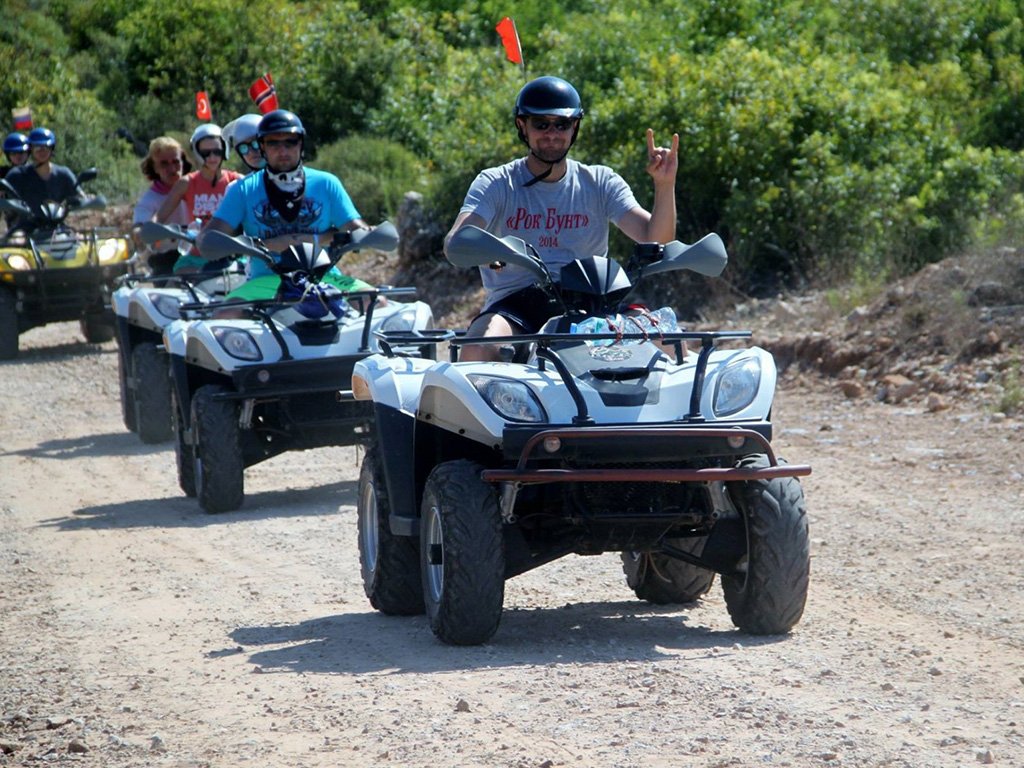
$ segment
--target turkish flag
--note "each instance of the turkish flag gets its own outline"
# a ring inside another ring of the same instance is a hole
[[[257,106],[262,114],[266,114],[279,108],[275,87],[270,73],[268,72],[259,78],[250,86],[249,91],[250,96]]]
[[[516,64],[523,65],[523,58],[519,37],[516,28],[514,20],[509,17],[504,17],[496,26],[496,30],[500,35],[508,60]]]
[[[13,108],[11,111],[14,123],[14,130],[23,132],[31,130],[33,126],[31,111],[29,107]]]
[[[212,121],[212,113],[210,103],[207,92],[203,91],[196,92],[196,118],[203,121]]]

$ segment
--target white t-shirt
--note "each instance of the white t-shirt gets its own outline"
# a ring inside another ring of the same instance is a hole
[[[498,237],[511,236],[520,238],[535,248],[556,279],[560,268],[576,258],[608,254],[608,222],[617,223],[625,213],[639,206],[631,190],[622,177],[607,166],[581,164],[568,158],[565,176],[555,182],[540,181],[528,187],[522,186],[534,176],[528,169],[524,157],[503,165],[482,171],[470,186],[460,212],[475,213],[487,221],[485,229]],[[497,271],[484,266],[480,271],[486,293],[485,307],[535,282],[535,278],[526,270],[512,265]]]

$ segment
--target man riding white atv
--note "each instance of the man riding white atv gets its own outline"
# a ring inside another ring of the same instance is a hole
[[[534,335],[471,338],[451,333],[381,335],[384,352],[356,363],[352,380],[357,396],[373,400],[376,439],[363,460],[358,501],[359,546],[365,591],[374,607],[389,614],[427,613],[435,635],[448,644],[475,644],[487,641],[499,627],[505,580],[571,553],[621,552],[628,583],[639,598],[659,603],[688,603],[702,596],[720,573],[729,615],[741,630],[757,634],[786,632],[801,618],[809,581],[808,526],[799,477],[811,468],[781,462],[772,451],[771,411],[776,375],[772,356],[758,347],[716,350],[718,342],[748,338],[749,332],[660,332],[647,317],[620,316],[619,309],[636,284],[653,275],[685,268],[713,277],[723,270],[727,259],[721,239],[711,234],[695,244],[641,245],[626,272],[604,256],[578,259],[562,268],[557,282],[527,243],[469,226],[458,231],[448,245],[448,259],[464,268],[499,262],[526,268],[565,308]],[[431,338],[449,341],[451,362],[406,358],[395,350]],[[484,343],[509,346],[503,362],[458,362],[459,348]],[[530,345],[527,362],[513,362],[513,349]],[[672,360],[655,342],[677,349]],[[685,341],[696,343],[697,352],[683,354]],[[587,332],[591,326],[608,327],[605,333]]]
[[[181,307],[195,319],[174,321],[164,328],[163,342],[170,359],[176,428],[176,455],[180,487],[188,496],[197,496],[202,509],[212,513],[237,509],[244,500],[244,469],[286,451],[356,443],[364,440],[372,417],[371,408],[352,397],[351,372],[356,361],[379,349],[373,332],[391,330],[425,330],[433,327],[431,308],[423,302],[403,303],[392,298],[412,295],[416,289],[384,286],[345,293],[321,280],[344,253],[363,248],[393,251],[399,236],[388,221],[375,228],[337,233],[326,248],[297,244],[276,255],[255,239],[208,231],[203,241],[203,256],[211,260],[237,254],[260,260],[283,279],[277,295],[270,299],[230,300],[217,304],[189,304]],[[419,346],[405,352],[420,354]]]

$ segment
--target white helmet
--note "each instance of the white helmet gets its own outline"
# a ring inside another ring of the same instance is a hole
[[[258,127],[262,116],[257,114],[245,114],[228,123],[223,130],[223,136],[226,140],[228,152],[234,151],[239,144],[243,144],[256,139],[258,134]]]
[[[265,166],[265,161],[256,142],[258,135],[258,127],[263,115],[251,114],[245,114],[228,123],[223,130],[223,136],[226,140],[229,154],[235,152],[245,165],[250,169],[257,170]]]
[[[221,128],[217,125],[212,123],[206,123],[197,127],[190,138],[190,145],[192,153],[200,168],[204,163],[204,158],[201,157],[198,151],[198,145],[203,139],[212,138],[216,138],[220,140],[222,150],[226,157],[227,151],[227,146],[223,136]]]

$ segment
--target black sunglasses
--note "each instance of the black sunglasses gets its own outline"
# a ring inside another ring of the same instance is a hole
[[[543,132],[553,127],[557,132],[565,132],[572,128],[575,122],[573,119],[563,118],[553,120],[535,117],[529,117],[529,124],[534,131]]]
[[[301,143],[301,139],[297,137],[292,138],[280,139],[265,139],[263,143],[265,146],[273,148],[284,147],[293,148],[297,146]]]
[[[217,148],[210,149],[199,149],[198,154],[204,159],[213,156],[224,157],[224,150]]]

